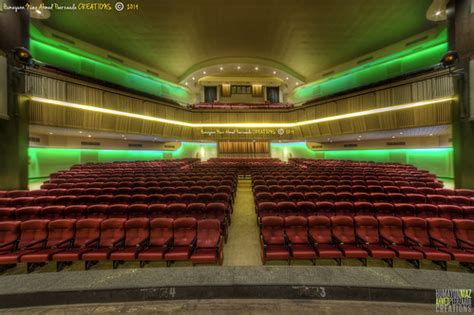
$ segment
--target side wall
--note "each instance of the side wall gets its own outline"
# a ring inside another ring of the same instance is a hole
[[[139,161],[169,159],[196,158],[200,158],[205,161],[210,158],[217,157],[217,145],[214,143],[199,143],[183,142],[179,149],[172,151],[150,150],[108,150],[86,149],[60,148],[48,148],[30,147],[28,150],[29,161],[28,166],[28,176],[30,179],[49,176],[50,173],[68,169],[75,164],[95,162],[134,161]]]
[[[305,142],[299,142],[295,143],[271,143],[271,157],[281,159],[286,161],[290,158],[329,159],[345,160],[364,161],[385,162],[411,164],[421,169],[427,170],[443,178],[454,178],[453,165],[453,148],[434,148],[412,149],[390,149],[368,150],[342,150],[320,151],[315,151],[308,148]]]

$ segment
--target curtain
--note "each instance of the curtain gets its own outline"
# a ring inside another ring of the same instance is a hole
[[[219,154],[269,154],[269,141],[219,141],[218,144]]]
[[[221,87],[221,97],[231,97],[231,85],[229,84],[222,84]]]
[[[253,85],[252,86],[252,96],[255,97],[262,97],[263,95],[263,89],[262,85],[259,85],[255,84]]]

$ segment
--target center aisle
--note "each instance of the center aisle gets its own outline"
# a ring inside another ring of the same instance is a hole
[[[224,248],[224,265],[229,266],[246,266],[251,265],[253,266],[262,265],[260,255],[259,230],[256,223],[257,217],[254,208],[254,199],[251,184],[251,180],[245,180],[239,179],[236,193],[236,197],[234,205],[234,211],[232,215],[232,222],[229,230],[228,241]]]

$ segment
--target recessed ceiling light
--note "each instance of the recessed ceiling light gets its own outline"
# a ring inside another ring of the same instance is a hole
[[[192,77],[192,80],[195,80],[195,77]]]
[[[241,66],[237,66],[237,70],[240,70],[241,68]]]
[[[275,76],[277,72],[275,71],[273,71],[273,73]]]
[[[258,71],[259,69],[258,65],[257,67],[256,65],[255,70]]]
[[[299,85],[299,82],[296,82],[295,85]]]
[[[206,74],[208,72],[204,71],[203,70],[203,74]]]
[[[439,9],[438,11],[436,11],[435,15],[438,16],[442,13],[441,12]]]
[[[84,132],[80,131],[78,132],[81,134]]]
[[[225,70],[224,69],[222,66],[218,69],[221,71]]]
[[[88,135],[88,138],[91,138],[92,136],[93,135]]]
[[[53,135],[53,132],[49,132],[49,135]]]
[[[432,132],[430,135],[429,133],[429,136],[433,136]]]
[[[122,134],[121,136],[124,137],[126,136]]]
[[[39,10],[37,9],[36,9],[35,12],[40,15],[43,13]],[[437,15],[438,15],[438,14],[437,13]]]
[[[403,135],[403,132],[398,133],[401,135]]]
[[[286,80],[289,80],[289,77],[286,77]]]
[[[188,84],[188,82],[185,82],[186,87]]]
[[[392,139],[397,138],[394,136],[392,136]]]

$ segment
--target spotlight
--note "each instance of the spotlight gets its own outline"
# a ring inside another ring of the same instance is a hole
[[[26,48],[22,47],[18,47],[13,50],[13,53],[15,61],[24,65],[31,65],[32,63],[32,56],[30,52]]]
[[[441,59],[440,61],[441,65],[445,68],[450,68],[456,65],[460,58],[458,52],[454,51],[448,51]]]

